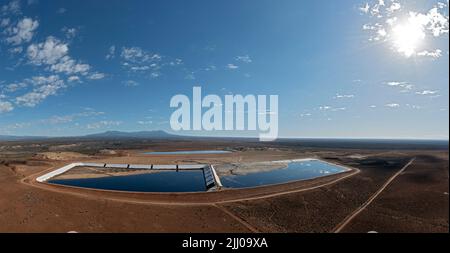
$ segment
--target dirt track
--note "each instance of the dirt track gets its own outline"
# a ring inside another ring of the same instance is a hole
[[[387,180],[385,184],[374,193],[363,205],[358,208],[347,217],[334,229],[333,228],[333,232],[338,233],[342,231],[353,219],[370,205],[373,201],[377,197],[385,190],[388,185],[392,183],[393,180],[402,173],[403,173],[405,169],[413,163],[416,158],[412,158],[407,164],[391,177]]]

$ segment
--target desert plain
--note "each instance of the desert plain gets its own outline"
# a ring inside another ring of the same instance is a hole
[[[244,139],[205,139],[154,140],[132,139],[68,139],[0,142],[0,232],[65,232],[74,231],[80,233],[105,232],[200,232],[312,233],[423,232],[449,232],[449,190],[448,145],[437,145],[425,143],[381,143],[342,141],[286,140],[265,143]],[[74,162],[124,163],[130,164],[215,164],[220,175],[229,173],[227,168],[256,169],[251,165],[266,161],[275,161],[300,158],[316,158],[350,168],[347,172],[314,179],[261,187],[242,189],[224,189],[212,192],[184,193],[142,193],[98,190],[63,186],[36,182],[38,176]],[[206,150],[233,150],[227,154],[171,155],[147,155],[142,153],[150,151]]]

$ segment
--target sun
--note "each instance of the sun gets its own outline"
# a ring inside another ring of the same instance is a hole
[[[417,49],[423,42],[425,38],[425,34],[423,26],[421,24],[410,19],[406,22],[404,24],[400,24],[394,27],[392,31],[392,37],[394,45],[396,51],[403,54],[407,57],[410,57],[415,54]]]

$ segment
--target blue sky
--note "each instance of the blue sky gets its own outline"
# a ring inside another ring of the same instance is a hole
[[[315,1],[174,1],[111,1],[39,0],[0,0],[0,135],[46,135],[51,136],[80,135],[110,130],[136,131],[161,129],[170,131],[169,118],[174,109],[169,107],[170,98],[177,94],[191,95],[193,86],[201,86],[205,94],[250,94],[279,95],[279,133],[281,137],[419,138],[448,139],[449,132],[448,91],[449,84],[448,21],[448,1],[407,1],[389,0],[362,1],[358,0],[338,1],[321,0]],[[253,133],[241,132],[227,133],[219,132],[182,133],[184,134],[248,136]]]

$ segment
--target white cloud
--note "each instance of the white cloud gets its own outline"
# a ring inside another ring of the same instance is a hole
[[[344,107],[339,107],[337,108],[332,108],[331,112],[332,111],[344,111],[348,109]]]
[[[363,7],[362,5],[359,9],[360,11],[366,14],[368,13],[370,9],[370,5],[367,3],[365,3]]]
[[[423,90],[425,91],[416,92],[417,95],[435,95],[439,92],[438,91],[434,90]]]
[[[134,87],[139,86],[139,83],[135,82],[137,81],[130,80],[126,80],[128,81],[124,81],[124,85],[128,87]]]
[[[69,51],[68,44],[61,41],[51,36],[49,36],[44,42],[30,45],[27,50],[27,55],[30,63],[39,66],[44,65],[48,65],[47,70],[51,71],[55,73],[63,73],[67,75],[78,75],[87,76],[88,79],[95,80],[104,78],[105,75],[100,73],[91,73],[91,65],[77,61],[73,59],[68,55]]]
[[[7,27],[10,23],[10,19],[8,18],[3,18],[5,19],[1,19],[0,22],[0,27]]]
[[[415,86],[407,82],[401,81],[390,81],[388,82],[383,82],[387,85],[392,87],[396,87],[401,88],[400,92],[407,92],[411,91],[414,87]]]
[[[356,96],[352,94],[336,94],[335,98],[334,96],[335,99],[350,98],[354,98]]]
[[[38,0],[27,0],[27,4],[30,5],[36,4],[40,1]]]
[[[237,61],[245,63],[251,63],[252,61],[252,59],[247,55],[243,55],[245,56],[238,56],[235,58],[236,60]]]
[[[333,107],[329,106],[321,106],[320,105],[319,110],[329,110]]]
[[[57,14],[63,14],[67,12],[67,9],[61,7],[61,9],[60,7],[57,11]]]
[[[229,65],[228,63],[226,67],[229,69],[234,70],[240,68],[238,66],[231,63]]]
[[[96,111],[94,110],[89,108],[85,108],[84,111],[77,113],[67,115],[59,116],[53,116],[47,119],[40,120],[39,124],[40,123],[47,124],[62,124],[72,122],[80,118],[94,117],[100,116],[106,114],[103,112]]]
[[[78,33],[78,30],[76,28],[72,28],[64,27],[63,26],[62,31],[65,35],[67,39],[71,39],[75,38]]]
[[[390,6],[386,8],[386,10],[388,13],[392,13],[401,9],[402,6],[401,5],[399,2],[392,1],[391,5]]]
[[[153,121],[137,121],[138,124],[143,125],[152,125],[153,123]]]
[[[146,71],[151,69],[151,67],[149,66],[133,66],[129,68],[131,69],[131,70],[136,72],[141,71]]]
[[[71,76],[66,79],[70,82],[81,82],[81,80],[79,76]]]
[[[108,128],[112,126],[118,126],[122,124],[122,122],[120,121],[98,121],[100,122],[91,123],[87,125],[87,129],[95,129]]]
[[[0,99],[0,113],[4,113],[12,111],[14,108],[12,104],[13,103],[11,103],[7,101],[1,101]]]
[[[183,60],[179,58],[174,58],[147,51],[139,47],[122,47],[120,54],[118,52],[117,54],[120,58],[122,67],[126,70],[131,74],[136,75],[145,75],[146,78],[157,78],[164,74],[163,73],[164,68],[169,67],[174,67],[179,66],[183,64]],[[111,59],[115,57],[117,49],[114,45],[110,49],[109,53],[106,55],[106,59]],[[186,71],[190,70],[184,69]]]
[[[33,77],[30,81],[34,84],[35,88],[30,92],[16,98],[16,104],[28,107],[34,107],[40,103],[48,97],[56,94],[58,90],[66,87],[63,80],[60,79],[59,76],[53,75],[48,77],[42,76]]]
[[[321,106],[320,105],[319,110],[324,111],[333,111],[331,112],[344,111],[348,109],[344,107],[339,107],[325,106]]]
[[[97,72],[94,73],[88,76],[88,79],[93,80],[99,80],[104,78],[105,76],[105,74]]]
[[[114,45],[110,47],[108,51],[108,53],[105,57],[107,60],[115,58],[116,47]]]
[[[122,60],[122,65],[130,71],[133,72],[150,72],[150,77],[155,78],[160,76],[160,69],[164,66],[172,66],[177,65],[182,63],[178,59],[172,60],[174,61],[162,62],[163,58],[160,54],[148,52],[138,47],[123,47],[120,56]]]
[[[416,105],[406,104],[406,106],[412,109],[414,109],[419,110],[423,108],[422,106]]]
[[[84,64],[76,63],[76,61],[72,59],[68,56],[63,56],[59,61],[59,62],[50,66],[50,70],[57,73],[63,73],[71,75],[73,74],[77,74],[86,75],[90,69],[91,68],[89,64]]]
[[[195,80],[196,78],[195,73],[193,72],[189,73],[185,76],[186,81],[187,80]]]
[[[21,20],[20,20],[15,27],[11,27],[8,31],[10,37],[6,37],[6,41],[14,45],[19,45],[25,42],[29,42],[33,38],[35,30],[39,27],[39,22],[30,18],[25,18]]]
[[[68,45],[55,38],[51,36],[47,37],[46,41],[42,43],[30,45],[27,50],[27,54],[30,62],[36,65],[40,65],[44,64],[51,65],[55,64],[62,58],[67,55],[69,50]]]
[[[434,36],[437,37],[444,34],[448,34],[449,32],[449,19],[448,14],[446,15],[440,13],[438,7],[433,7],[427,14],[424,18],[427,22],[425,24],[426,28],[431,31]]]
[[[23,49],[24,48],[20,46],[18,47],[10,48],[8,51],[13,54],[18,54],[22,53]]]
[[[17,14],[21,12],[20,0],[13,0],[7,4],[2,6],[0,10],[1,13],[4,14]]]
[[[175,66],[183,64],[183,63],[182,59],[177,58],[174,60],[169,62],[170,67],[171,66]]]
[[[300,117],[309,117],[313,115],[310,113],[302,113],[304,114],[300,114]]]
[[[396,103],[388,103],[390,104],[386,104],[385,106],[391,108],[396,108],[400,107],[400,104]]]
[[[408,83],[406,82],[391,81],[390,82],[386,82],[387,85],[392,86],[398,86],[405,85]]]
[[[432,51],[427,51],[427,50],[419,52],[419,53],[416,54],[419,56],[424,56],[434,58],[438,58],[442,56],[442,50],[438,49],[436,49]]]
[[[158,54],[154,54],[147,52],[144,50],[138,47],[132,47],[126,48],[128,47],[123,47],[122,49],[121,56],[123,59],[129,62],[138,63],[147,63],[149,62],[161,60],[162,57]]]
[[[203,70],[208,71],[213,71],[217,70],[217,67],[214,65],[210,65]]]
[[[58,64],[52,65],[50,69],[55,72],[63,72],[63,73],[71,75],[72,74],[76,74],[87,75],[89,70],[91,69],[90,65],[86,64],[76,63],[75,60],[74,60],[67,56],[64,56]],[[96,75],[98,74],[94,74],[92,75]]]
[[[27,84],[23,82],[18,82],[20,83],[12,83],[7,85],[4,89],[6,92],[14,92],[24,88],[27,87]]]

